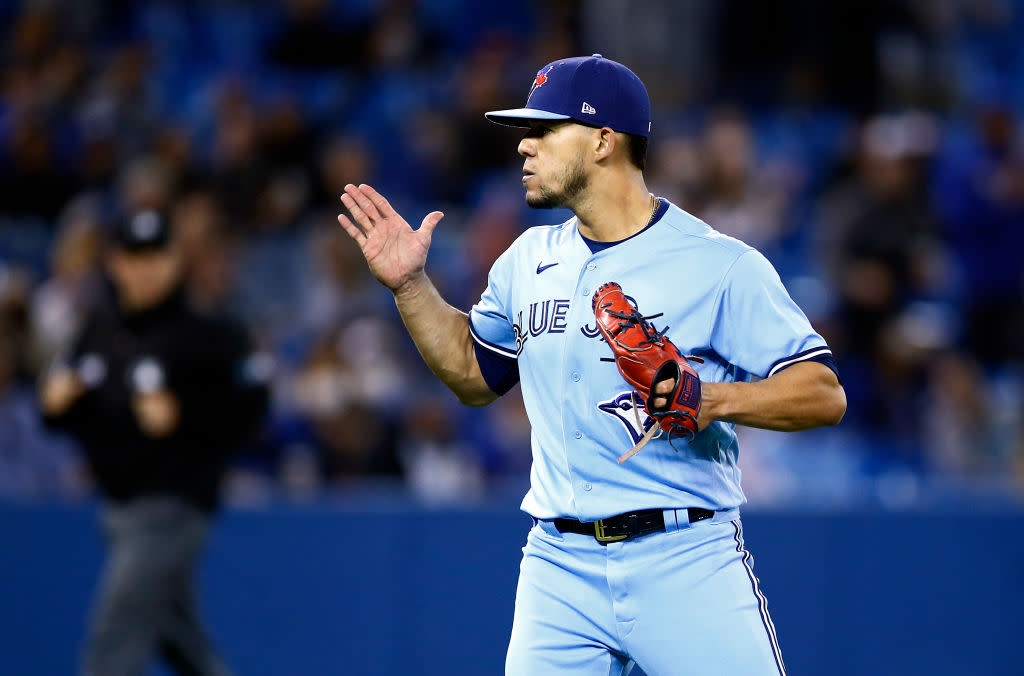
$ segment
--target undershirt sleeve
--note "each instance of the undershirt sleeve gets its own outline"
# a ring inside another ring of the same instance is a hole
[[[519,381],[519,373],[517,360],[506,357],[484,347],[479,342],[474,342],[476,358],[483,376],[488,386],[495,394],[504,395]]]

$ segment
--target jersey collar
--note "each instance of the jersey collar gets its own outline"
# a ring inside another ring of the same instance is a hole
[[[667,213],[669,206],[668,200],[664,198],[658,197],[658,205],[653,216],[650,221],[643,229],[624,239],[610,242],[600,242],[586,237],[580,233],[580,236],[593,254],[597,253],[632,239],[645,232],[652,227]]]

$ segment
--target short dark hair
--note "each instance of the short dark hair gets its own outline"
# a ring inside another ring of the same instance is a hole
[[[642,171],[646,171],[646,164],[648,145],[648,138],[640,135],[628,134],[624,132],[616,132],[622,134],[625,139],[630,162],[635,166]],[[579,124],[597,129],[601,127],[576,120],[571,120]]]
[[[642,171],[646,170],[646,163],[648,144],[648,138],[643,136],[638,135],[624,134],[627,141],[630,162]]]

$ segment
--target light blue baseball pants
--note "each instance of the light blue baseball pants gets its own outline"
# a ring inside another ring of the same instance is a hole
[[[506,661],[507,676],[555,675],[627,676],[635,663],[649,676],[786,676],[767,604],[751,568],[751,558],[744,545],[738,511],[720,512],[712,519],[676,527],[676,513],[685,515],[686,510],[665,510],[670,531],[602,545],[591,536],[558,532],[551,521],[540,521],[531,529],[525,546],[517,592],[514,623]]]

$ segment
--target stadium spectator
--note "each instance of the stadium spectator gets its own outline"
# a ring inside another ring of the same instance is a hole
[[[790,196],[796,186],[787,185],[787,177],[783,168],[757,161],[752,129],[746,119],[734,111],[721,111],[710,120],[705,130],[701,150],[703,161],[702,193],[699,199],[703,203],[696,207],[696,213],[723,233],[737,238],[763,251],[771,252],[778,244],[792,221],[790,213]]]
[[[320,473],[328,484],[340,485],[362,477],[402,477],[403,470],[396,446],[397,428],[383,404],[400,383],[400,375],[389,352],[384,338],[374,327],[367,327],[366,335],[345,335],[341,330],[327,335],[317,342],[296,377],[294,397],[300,417],[309,427],[309,439],[319,461]],[[352,356],[347,353],[344,346],[352,346]],[[355,332],[364,331],[356,326]]]
[[[435,391],[413,399],[407,411],[398,444],[398,453],[412,494],[429,502],[463,502],[478,499],[483,495],[485,484],[481,458],[460,437],[456,417],[446,410],[445,399]]]
[[[941,156],[936,171],[934,199],[946,229],[946,235],[963,281],[964,345],[990,366],[1010,362],[1024,363],[1024,270],[1019,253],[1024,250],[1024,135],[1021,131],[1019,115],[1015,117],[1005,105],[987,104],[977,111],[973,132],[966,142]]]

